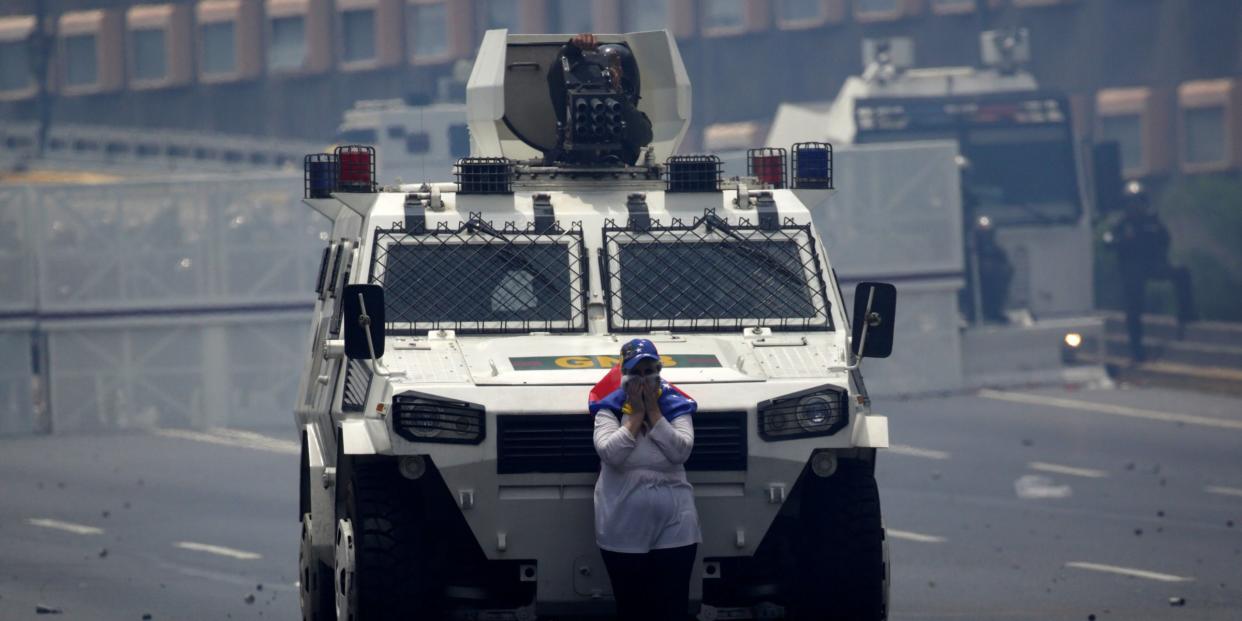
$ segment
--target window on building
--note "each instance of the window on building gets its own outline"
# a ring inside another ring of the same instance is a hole
[[[347,62],[369,61],[376,58],[375,23],[375,11],[371,9],[357,9],[341,12],[342,36],[342,61]]]
[[[518,21],[517,4],[515,0],[482,0],[479,6],[480,16],[480,25],[483,30],[500,29],[518,30]]]
[[[1142,169],[1144,165],[1143,154],[1142,125],[1142,117],[1138,114],[1125,114],[1121,115],[1103,116],[1100,120],[1100,137],[1102,141],[1114,141],[1119,144],[1123,170],[1135,170]]]
[[[375,145],[378,141],[379,134],[377,128],[352,128],[339,131],[336,136],[336,142],[345,145]]]
[[[167,53],[166,30],[158,28],[149,28],[131,31],[131,46],[133,78],[137,80],[150,81],[163,80],[167,75]]]
[[[859,13],[894,13],[898,12],[899,8],[898,4],[899,0],[855,0],[855,11]]]
[[[940,13],[947,13],[971,11],[975,8],[976,0],[930,0],[933,11]]]
[[[235,22],[231,21],[208,22],[202,26],[202,72],[206,75],[231,74],[237,71]]]
[[[98,77],[97,36],[93,34],[70,35],[64,39],[65,61],[65,84],[69,86],[87,86],[97,84]]]
[[[668,0],[628,0],[621,5],[623,31],[629,32],[637,32],[663,29],[667,27],[668,17]]]
[[[305,17],[297,15],[272,18],[270,22],[270,34],[268,52],[268,67],[273,70],[292,70],[301,68],[305,65],[307,52],[306,29]]]
[[[406,152],[412,154],[419,154],[428,152],[430,149],[430,139],[428,134],[424,132],[409,133],[405,138]]]
[[[447,6],[443,2],[434,4],[413,4],[408,6],[407,15],[407,41],[415,59],[440,57],[449,53]]]
[[[23,89],[29,87],[32,79],[27,49],[26,40],[15,40],[13,41],[0,41],[0,91],[9,91]]]
[[[778,18],[781,22],[791,22],[818,21],[824,19],[824,5],[823,0],[779,0],[777,4]]]
[[[552,22],[555,28],[555,32],[564,33],[579,33],[590,32],[594,30],[593,26],[592,3],[581,0],[554,0],[549,7],[552,12]]]
[[[739,30],[744,27],[745,19],[745,8],[743,0],[706,0],[701,4],[702,16],[702,27],[706,30]]]
[[[1227,159],[1226,150],[1226,133],[1225,108],[1221,106],[1187,108],[1183,112],[1184,140],[1184,149],[1183,158],[1186,163],[1197,164],[1206,164],[1223,162]]]
[[[448,130],[450,156],[455,159],[470,156],[470,141],[468,127],[464,124],[456,124],[450,126]]]

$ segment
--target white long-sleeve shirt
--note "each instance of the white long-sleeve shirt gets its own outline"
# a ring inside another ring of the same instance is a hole
[[[670,422],[661,417],[654,427],[646,428],[636,436],[623,426],[612,411],[605,409],[595,414],[594,445],[601,459],[601,471],[594,490],[595,520],[597,544],[601,549],[624,553],[645,553],[655,549],[680,547],[702,542],[692,485],[688,482],[683,464],[689,457],[695,441],[691,414],[683,415]]]

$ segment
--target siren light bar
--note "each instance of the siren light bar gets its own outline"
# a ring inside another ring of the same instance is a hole
[[[315,153],[306,155],[304,159],[304,197],[308,199],[330,198],[334,192],[372,193],[377,191],[375,168],[376,159],[374,147],[361,145],[338,146],[333,153]]]

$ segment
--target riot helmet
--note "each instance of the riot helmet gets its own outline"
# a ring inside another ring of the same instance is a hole
[[[620,70],[620,87],[634,102],[640,98],[640,79],[638,67],[632,52],[625,44],[610,43],[598,46],[598,51],[608,62],[610,70]]]
[[[1150,197],[1144,185],[1139,180],[1131,180],[1126,183],[1123,194],[1123,204],[1126,208],[1144,210],[1148,208],[1150,203]]]

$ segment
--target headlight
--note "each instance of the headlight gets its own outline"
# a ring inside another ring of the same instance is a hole
[[[834,411],[835,404],[823,395],[812,395],[799,400],[797,407],[797,419],[800,426],[808,432],[815,432],[821,430],[831,421]]]
[[[414,392],[406,392],[393,396],[392,423],[397,434],[411,441],[478,444],[483,440],[485,433],[485,407],[476,404],[434,397]]]
[[[760,435],[765,440],[781,440],[806,437],[832,435],[848,425],[848,405],[845,392],[836,388],[817,388],[760,403],[758,407],[758,419]]]

